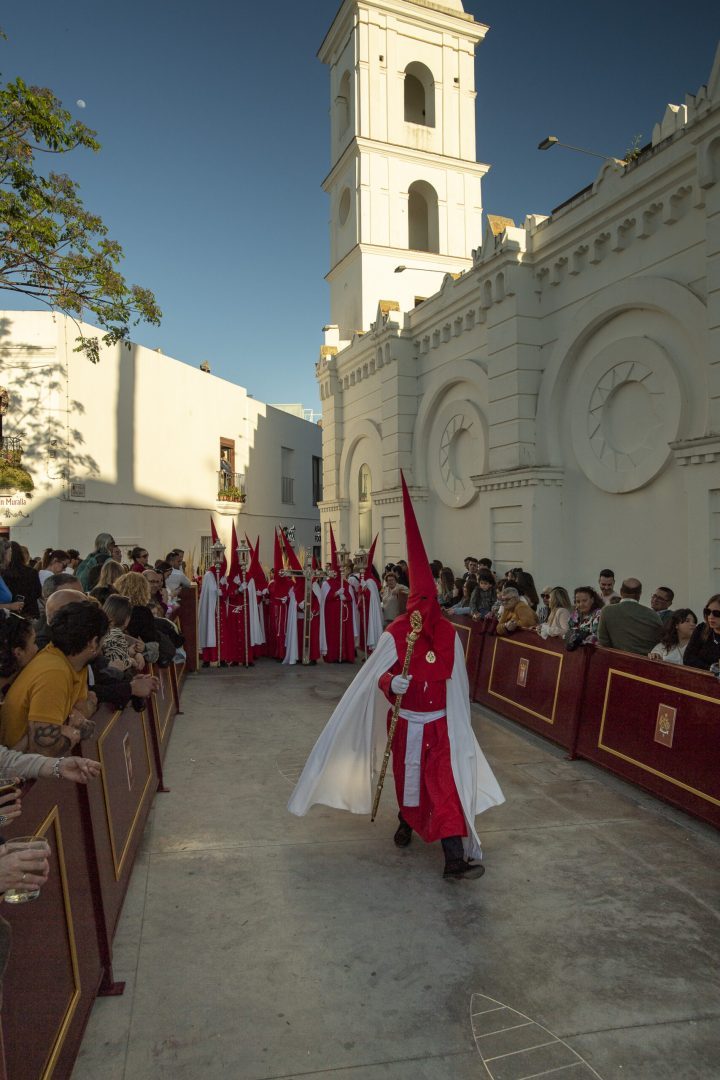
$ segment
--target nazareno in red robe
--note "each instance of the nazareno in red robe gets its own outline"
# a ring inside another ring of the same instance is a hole
[[[327,648],[324,658],[325,662],[353,662],[355,658],[355,646],[353,612],[355,601],[351,588],[339,578],[330,579],[324,601],[325,632]]]
[[[419,806],[404,805],[405,759],[409,721],[399,716],[396,726],[392,750],[393,773],[398,803],[402,817],[423,840],[431,842],[452,836],[467,836],[467,828],[452,770],[446,717],[432,721],[423,725]],[[454,657],[454,628],[441,617],[430,637],[424,632],[415,643],[409,671],[413,678],[402,700],[402,709],[419,713],[446,710],[446,681],[451,676]],[[391,679],[402,672],[410,626],[408,616],[402,615],[386,629],[395,637],[398,657],[392,668],[379,679],[378,685],[393,706],[396,697],[390,690]],[[389,728],[392,712],[390,708],[387,719]]]

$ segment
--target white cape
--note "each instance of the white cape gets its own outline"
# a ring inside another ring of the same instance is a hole
[[[288,803],[289,812],[303,817],[312,805],[321,804],[359,814],[370,814],[376,782],[380,769],[387,739],[386,724],[388,701],[379,689],[377,680],[397,662],[397,652],[393,636],[385,631],[379,639],[377,648],[360,670],[338,704],[312,750]],[[506,800],[472,730],[470,719],[469,689],[463,649],[456,633],[453,673],[447,684],[447,722],[453,774],[468,829],[463,845],[468,858],[481,858],[481,847],[474,823],[476,815]]]
[[[382,611],[377,584],[373,578],[367,578],[362,581],[361,588],[367,592],[369,598],[366,633],[366,645],[371,648],[375,647],[383,631],[383,624]],[[360,614],[364,619],[364,609],[361,601]]]
[[[216,614],[218,591],[217,581],[214,573],[208,570],[203,577],[198,610],[198,645],[200,649],[216,647]]]

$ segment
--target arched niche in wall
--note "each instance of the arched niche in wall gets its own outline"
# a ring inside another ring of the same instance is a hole
[[[584,475],[601,491],[620,493],[641,489],[661,473],[671,456],[670,442],[705,434],[708,409],[708,386],[700,329],[705,321],[704,305],[688,289],[664,279],[640,278],[603,290],[586,303],[556,345],[541,384],[537,410],[538,459],[562,467],[569,452]]]
[[[478,495],[471,477],[487,471],[488,435],[486,412],[487,406],[487,377],[481,366],[469,360],[453,364],[451,371],[440,371],[423,386],[423,396],[416,423],[413,445],[413,462],[418,484],[429,487],[448,507],[459,508],[469,505]]]

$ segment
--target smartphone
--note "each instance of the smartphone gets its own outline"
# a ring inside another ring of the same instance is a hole
[[[17,594],[14,598],[15,603],[16,602],[23,602],[23,604],[25,600],[25,596],[21,594]]]

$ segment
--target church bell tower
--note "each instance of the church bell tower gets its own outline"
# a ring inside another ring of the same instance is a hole
[[[489,167],[476,162],[474,51],[488,29],[463,11],[462,0],[344,0],[318,52],[319,58],[330,67],[331,105],[331,169],[323,185],[330,198],[331,269],[327,276],[331,292],[331,323],[337,326],[340,346],[375,320],[379,300],[396,300],[404,312],[439,288],[446,273],[467,270],[472,264],[472,250],[481,244],[481,179]]]

